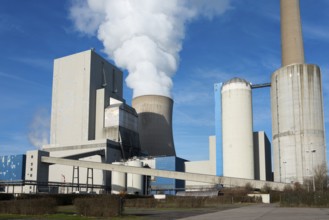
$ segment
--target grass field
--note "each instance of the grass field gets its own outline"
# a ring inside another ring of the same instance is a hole
[[[63,206],[59,206],[56,214],[47,215],[41,216],[31,216],[2,214],[0,216],[0,220],[8,219],[23,220],[45,220],[50,219],[73,220],[103,220],[107,219],[116,220],[130,220],[128,219],[137,220],[144,220],[159,219],[163,220],[170,219],[182,218],[197,215],[218,211],[236,208],[247,205],[236,204],[230,205],[225,203],[223,206],[215,208],[195,208],[191,209],[185,208],[126,208],[122,216],[118,217],[105,218],[85,217],[77,215],[74,205]]]

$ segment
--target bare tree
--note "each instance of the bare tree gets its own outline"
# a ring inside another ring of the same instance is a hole
[[[314,168],[314,182],[316,190],[321,191],[327,190],[328,176],[328,171],[327,166],[324,162],[323,164],[319,165],[318,166]]]

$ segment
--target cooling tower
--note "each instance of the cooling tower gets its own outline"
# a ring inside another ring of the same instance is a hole
[[[300,183],[314,175],[314,169],[319,165],[326,163],[324,122],[321,74],[319,67],[311,64],[304,64],[304,56],[299,7],[299,0],[281,0],[282,62],[283,67],[272,74],[271,83],[272,132],[273,139],[274,165],[274,181],[287,183],[296,182]]]
[[[232,177],[251,179],[254,179],[254,166],[253,143],[253,133],[252,110],[252,96],[250,83],[241,78],[234,78],[224,84],[221,91],[222,95],[222,125],[223,157],[223,176]]]
[[[132,100],[132,106],[138,114],[138,124],[139,135],[141,147],[141,151],[151,156],[176,156],[174,145],[172,130],[172,120],[173,100],[167,97],[154,95],[146,95],[137,97]]]

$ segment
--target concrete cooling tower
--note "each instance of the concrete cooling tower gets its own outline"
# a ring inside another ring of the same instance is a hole
[[[310,64],[304,64],[304,53],[300,19],[299,0],[281,0],[281,27],[282,49],[282,67],[272,74],[271,83],[272,128],[273,137],[274,181],[287,183],[296,182],[303,183],[304,179],[309,179],[314,174],[314,170],[318,166],[326,163],[323,105],[321,74],[318,66]]]
[[[176,156],[174,145],[172,129],[172,120],[173,100],[167,97],[154,95],[146,95],[137,97],[132,100],[132,106],[136,111],[138,115],[139,129],[138,127],[141,147],[142,152],[146,153],[150,156]]]
[[[222,124],[223,162],[223,176],[232,177],[251,179],[254,179],[254,164],[253,135],[252,108],[252,95],[250,83],[241,78],[234,78],[223,84],[221,92],[222,94]]]

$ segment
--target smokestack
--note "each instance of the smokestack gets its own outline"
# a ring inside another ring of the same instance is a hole
[[[287,183],[296,182],[303,183],[319,165],[326,164],[326,152],[325,139],[321,72],[318,66],[311,64],[304,64],[304,56],[300,17],[299,0],[281,0],[282,61],[283,66],[272,74],[271,83],[272,132],[273,159],[274,161],[274,181]]]
[[[299,0],[281,0],[281,29],[282,51],[282,66],[293,64],[300,64],[304,63],[304,53],[302,33],[300,14]]]
[[[176,156],[174,145],[172,130],[172,118],[173,100],[169,97],[154,95],[146,95],[137,97],[132,100],[132,106],[136,111],[138,113],[139,131],[141,150],[146,153],[150,156]]]

